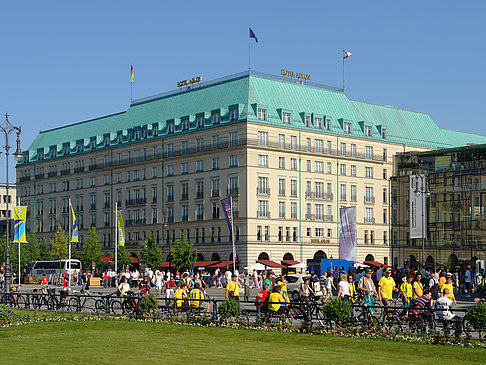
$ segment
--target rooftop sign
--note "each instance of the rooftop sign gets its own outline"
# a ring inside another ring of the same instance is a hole
[[[177,82],[177,87],[182,87],[191,84],[197,83],[202,81],[202,76],[197,76],[188,80],[184,80]]]
[[[305,74],[300,72],[296,72],[283,69],[281,69],[281,75],[286,76],[295,77],[300,79],[309,80],[311,78],[309,74]]]

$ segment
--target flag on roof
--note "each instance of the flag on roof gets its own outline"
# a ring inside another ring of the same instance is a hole
[[[249,28],[249,35],[250,39],[253,38],[255,39],[256,43],[258,43],[258,39],[255,34],[252,30],[253,29]]]
[[[134,80],[134,78],[133,65],[131,65],[131,82],[135,81]]]
[[[343,49],[343,59],[345,59],[352,55],[352,53],[347,51]]]

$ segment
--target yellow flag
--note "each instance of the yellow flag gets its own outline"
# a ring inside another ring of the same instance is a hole
[[[118,232],[118,243],[120,246],[124,246],[125,244],[125,236],[123,219],[121,211],[117,211]]]
[[[26,238],[26,222],[27,206],[14,206],[14,242],[27,243]]]

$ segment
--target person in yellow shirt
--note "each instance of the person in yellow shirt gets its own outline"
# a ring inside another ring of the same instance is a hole
[[[201,287],[200,283],[195,283],[194,288],[190,291],[189,295],[190,301],[189,299],[190,307],[195,308],[203,308],[205,302],[204,300],[205,298],[204,293]],[[207,302],[206,309],[207,312],[209,312],[209,302]]]
[[[286,304],[287,306],[290,301],[288,295],[287,288],[286,283],[287,285],[287,281],[284,275],[281,275],[278,281],[277,280],[277,285],[281,287],[281,292],[284,299],[287,304]]]
[[[188,299],[187,290],[187,284],[184,283],[181,287],[177,289],[173,296],[174,300],[175,306],[180,309],[183,307],[187,307],[187,297]]]
[[[445,288],[449,289],[449,293],[447,297],[452,300],[453,300],[455,306],[457,304],[456,301],[453,290],[452,277],[452,276],[449,272],[447,275],[446,273],[446,278],[445,283],[441,286],[440,287],[441,293],[443,293]]]
[[[385,272],[385,276],[382,276],[378,284],[378,300],[380,300],[385,307],[389,307],[393,305],[392,300],[393,291],[399,292],[397,288],[396,289],[396,284],[394,280],[391,276],[391,269],[387,268]],[[385,311],[382,312],[385,313]]]
[[[414,277],[410,274],[402,284],[401,283],[400,290],[400,295],[402,296],[403,306],[406,308],[410,307],[411,302],[412,298],[412,282]]]
[[[274,289],[272,293],[270,295],[268,300],[269,304],[268,305],[268,309],[270,312],[277,313],[283,313],[285,307],[286,306],[279,303],[284,303],[285,301],[284,297],[282,295],[281,287],[277,285]]]
[[[230,299],[234,300],[239,301],[239,285],[237,281],[237,275],[233,274],[232,277],[231,281],[228,282],[225,295],[226,299]]]
[[[353,275],[348,275],[349,291],[350,295],[349,293],[350,300],[354,303],[356,301],[357,295],[356,288]]]
[[[445,275],[443,271],[440,271],[439,276],[439,287],[443,287],[441,286],[445,283],[446,279]]]
[[[412,287],[413,291],[413,295],[412,299],[415,299],[423,295],[423,286],[421,281],[422,277],[421,273],[417,273],[413,282]]]

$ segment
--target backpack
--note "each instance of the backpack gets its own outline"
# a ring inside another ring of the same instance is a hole
[[[439,284],[437,280],[438,279],[433,278],[434,284],[430,289],[430,291],[432,295],[432,299],[436,300],[439,298],[440,290]]]

